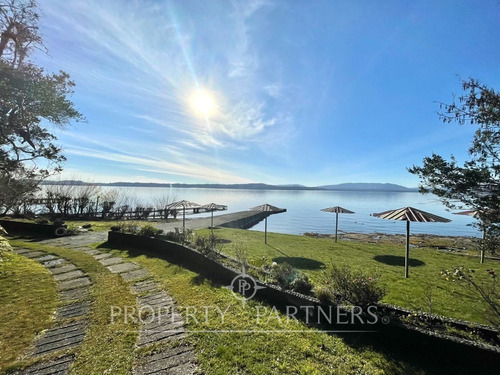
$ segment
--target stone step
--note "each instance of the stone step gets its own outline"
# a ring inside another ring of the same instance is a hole
[[[75,265],[71,264],[67,264],[59,267],[51,268],[48,270],[54,275],[64,273],[77,269],[77,268]]]
[[[194,356],[190,348],[182,347],[178,348],[168,349],[160,353],[147,357],[142,358],[148,362],[136,368],[134,372],[136,374],[153,374],[157,373],[166,374],[170,374],[171,370],[175,371],[174,369],[179,366],[188,364],[194,367],[190,362],[194,361]],[[179,372],[179,374],[186,374],[183,372]]]
[[[56,374],[61,375],[69,373],[69,369],[71,365],[74,360],[74,356],[70,355],[62,357],[56,359],[45,362],[41,362],[27,368],[20,372],[19,375],[51,375]]]
[[[73,318],[85,315],[88,312],[89,308],[89,303],[87,302],[78,302],[80,303],[76,303],[64,306],[58,309],[56,313],[56,319],[60,318],[63,319],[69,318]]]
[[[54,275],[54,279],[57,281],[64,281],[77,278],[85,275],[85,273],[83,271],[79,270],[75,270],[73,271],[67,272]]]
[[[68,301],[82,299],[88,297],[89,293],[89,289],[88,286],[78,288],[64,291],[61,291],[61,300],[64,301]]]
[[[89,278],[87,277],[81,277],[81,278],[65,281],[62,282],[58,284],[58,289],[62,291],[65,290],[75,289],[83,286],[90,285],[91,283]]]
[[[133,271],[122,273],[121,272],[121,276],[125,281],[130,282],[136,280],[145,278],[149,276],[149,274],[147,270],[143,269],[138,269]]]
[[[136,269],[140,267],[136,264],[132,263],[120,263],[122,264],[118,264],[106,267],[113,273],[121,273],[131,271]]]
[[[106,258],[99,260],[99,264],[100,263],[105,266],[109,266],[122,263],[124,262],[123,258],[115,257],[109,257],[107,258]]]

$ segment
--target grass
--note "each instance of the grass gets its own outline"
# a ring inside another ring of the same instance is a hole
[[[448,281],[440,274],[443,268],[450,269],[454,266],[460,265],[477,270],[476,275],[481,280],[487,281],[489,276],[485,270],[497,266],[490,261],[480,265],[478,258],[446,253],[430,248],[410,249],[410,278],[404,279],[404,245],[392,244],[363,243],[350,241],[340,241],[336,243],[331,238],[319,238],[304,236],[268,233],[268,245],[264,244],[263,232],[232,229],[219,229],[214,232],[223,240],[222,252],[234,256],[238,248],[243,247],[251,264],[259,266],[273,262],[286,262],[307,275],[318,286],[325,284],[325,270],[334,265],[341,267],[347,266],[356,269],[361,269],[368,273],[381,275],[380,282],[385,286],[387,293],[382,302],[396,305],[419,311],[430,312],[429,297],[432,303],[432,313],[479,323],[489,323],[485,317],[486,304],[474,295],[464,290],[454,282]],[[197,235],[208,235],[208,230],[197,231]]]
[[[134,358],[134,351],[137,334],[137,326],[130,319],[127,323],[118,320],[111,325],[110,306],[135,306],[136,302],[135,297],[131,292],[126,282],[118,275],[111,273],[91,256],[87,254],[73,250],[39,244],[35,242],[25,242],[21,240],[10,240],[11,245],[23,247],[55,254],[67,259],[88,274],[93,284],[90,291],[92,302],[89,324],[84,341],[81,346],[77,348],[78,354],[75,362],[71,370],[71,374],[102,374],[106,373],[119,374],[130,374]],[[11,341],[7,341],[9,346]]]
[[[232,295],[231,291],[207,280],[192,272],[163,260],[152,254],[141,254],[130,251],[108,249],[116,255],[126,257],[147,269],[153,276],[173,296],[191,331],[207,331],[228,330],[241,332],[194,332],[189,339],[195,347],[202,372],[209,374],[277,374],[281,373],[296,374],[348,373],[381,374],[416,373],[412,365],[391,359],[388,355],[379,352],[370,347],[356,348],[349,346],[341,339],[307,327],[303,323],[292,320],[288,321],[284,315],[276,311],[257,320],[256,310],[260,303],[249,301],[244,305]],[[223,320],[216,307],[225,313]],[[302,332],[275,332],[283,330]]]
[[[11,252],[5,252],[0,267],[0,373],[13,364],[15,360],[33,341],[37,333],[49,327],[51,323],[51,317],[58,303],[58,297],[55,283],[50,273],[37,262]]]

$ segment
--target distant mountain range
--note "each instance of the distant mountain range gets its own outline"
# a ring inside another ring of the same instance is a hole
[[[272,185],[261,183],[233,184],[193,184],[171,183],[149,183],[127,182],[114,182],[112,183],[89,183],[92,185],[118,187],[161,187],[184,188],[201,188],[224,189],[242,189],[265,190],[323,190],[346,191],[379,191],[402,192],[417,192],[419,188],[408,188],[400,185],[388,183],[345,183],[333,185],[326,185],[314,187],[309,187],[297,184],[283,185]],[[42,185],[90,185],[86,182],[77,180],[65,180],[59,181],[47,180],[42,182]]]
[[[418,188],[408,188],[400,185],[388,183],[341,183],[343,184],[329,185],[320,186],[317,188],[326,190],[349,191],[382,191],[405,192],[414,192],[418,191]]]

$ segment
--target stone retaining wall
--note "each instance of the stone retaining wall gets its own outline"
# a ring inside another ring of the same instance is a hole
[[[52,225],[44,224],[31,223],[19,221],[11,220],[0,220],[0,225],[4,227],[4,228],[8,233],[12,233],[27,232],[32,233],[43,236],[52,237],[56,237],[55,232],[56,227]]]
[[[476,343],[468,340],[451,337],[430,331],[402,324],[400,320],[390,321],[387,325],[380,318],[377,323],[369,326],[356,322],[348,325],[330,324],[324,324],[316,327],[329,331],[335,330],[335,334],[349,338],[354,334],[348,331],[366,331],[366,333],[358,332],[357,334],[371,340],[375,332],[380,333],[375,341],[386,344],[399,350],[423,350],[452,358],[463,358],[469,361],[473,358],[482,362],[486,361],[500,365],[500,348]],[[189,269],[224,286],[229,286],[234,278],[241,274],[238,270],[232,269],[206,257],[195,250],[177,243],[162,240],[115,232],[108,232],[108,245],[119,247],[129,247],[135,250],[151,252],[156,254],[161,258]],[[263,301],[285,313],[290,306],[296,307],[299,313],[295,316],[305,322],[310,322],[319,307],[327,312],[331,305],[321,305],[319,300],[293,292],[284,290],[276,286],[256,281],[258,286],[263,288],[257,291],[255,299]],[[399,316],[400,310],[386,305],[380,305],[377,310],[383,315],[388,317],[393,314]],[[342,310],[342,314],[346,314],[346,320],[350,321],[352,316],[348,310]],[[311,305],[310,311],[304,308]]]

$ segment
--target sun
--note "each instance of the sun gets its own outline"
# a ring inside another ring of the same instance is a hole
[[[214,98],[212,94],[204,90],[198,90],[192,94],[189,101],[193,110],[200,115],[205,117],[209,117],[215,114],[216,110],[216,104]]]

